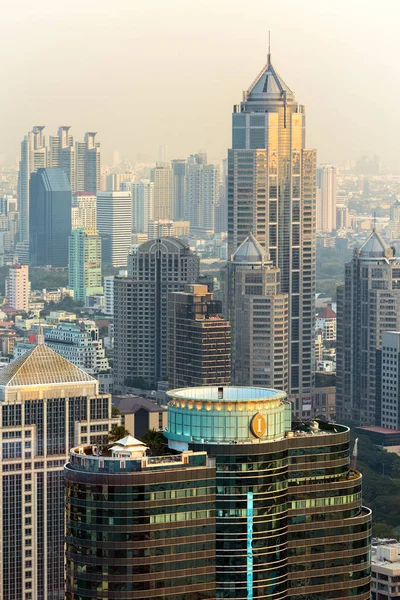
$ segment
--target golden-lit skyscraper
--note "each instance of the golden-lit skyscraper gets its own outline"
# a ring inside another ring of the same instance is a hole
[[[281,274],[280,291],[289,295],[289,393],[294,402],[295,412],[306,416],[310,414],[314,380],[314,343],[315,254],[316,152],[305,148],[305,108],[297,103],[293,92],[274,69],[269,53],[267,63],[248,90],[244,92],[243,101],[234,108],[232,119],[232,147],[228,155],[228,240],[230,257],[251,231],[268,253],[274,266],[279,268]]]

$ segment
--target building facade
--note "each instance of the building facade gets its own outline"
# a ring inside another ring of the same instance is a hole
[[[214,226],[215,206],[219,203],[220,180],[220,169],[218,165],[207,164],[199,163],[194,161],[188,163],[186,174],[186,205],[185,218],[190,221],[191,230],[199,233],[204,232],[214,232]]]
[[[139,182],[133,182],[131,187],[132,197],[132,231],[135,233],[148,233],[148,222],[154,218],[154,183],[149,180],[144,179]]]
[[[356,597],[360,600],[370,600],[370,555],[371,511],[362,506],[360,473],[350,468],[350,429],[338,424],[307,422],[291,424],[291,404],[287,402],[285,393],[263,388],[220,387],[173,389],[168,392],[168,430],[165,434],[171,447],[182,452],[188,449],[198,452],[204,451],[216,461],[216,555],[216,598],[293,600],[343,598]]]
[[[381,340],[381,347],[377,354],[376,417],[376,425],[382,427],[398,431],[400,430],[400,331],[388,331],[382,333]]]
[[[188,284],[182,292],[174,292],[170,294],[168,306],[168,382],[170,387],[175,388],[211,385],[229,385],[231,374],[231,329],[229,321],[222,317],[222,303],[214,299],[213,293],[209,292],[207,285],[196,285]]]
[[[319,232],[330,232],[336,228],[337,224],[337,216],[336,212],[337,208],[337,170],[335,166],[331,165],[323,165],[317,169],[317,191],[316,214],[316,230]]]
[[[288,295],[280,292],[280,270],[273,266],[261,244],[250,234],[238,248],[222,273],[222,294],[224,299],[225,315],[231,322],[232,330],[232,380],[235,385],[265,386],[288,391],[288,354],[289,350],[288,327]]]
[[[94,194],[83,192],[77,192],[72,195],[72,206],[71,219],[72,229],[77,229],[81,228],[88,229],[96,229],[97,225],[97,201],[96,194]]]
[[[115,267],[123,266],[127,265],[128,254],[132,238],[132,200],[130,192],[99,192],[97,196],[97,229],[102,239],[102,248],[103,262],[110,264]]]
[[[371,567],[372,573],[371,600],[397,600],[400,596],[400,544],[391,539],[389,543],[378,544],[372,554]]]
[[[171,163],[173,174],[173,220],[184,220],[186,212],[186,183],[187,163],[185,159],[178,159],[170,161]]]
[[[64,600],[64,493],[63,470],[70,448],[82,443],[98,443],[104,440],[113,424],[118,424],[120,420],[112,418],[110,396],[98,394],[98,381],[44,345],[40,339],[39,344],[32,350],[6,367],[0,374],[0,438],[2,457],[0,464],[0,526],[2,533],[0,537],[0,554],[2,558],[0,570],[0,597],[9,600]]]
[[[30,264],[34,266],[68,267],[68,242],[71,231],[71,190],[67,175],[61,168],[40,169],[31,174],[30,185],[30,219],[29,223],[30,231],[29,237],[30,241]]]
[[[102,266],[101,239],[96,230],[84,228],[73,229],[69,238],[69,250],[68,273],[69,280],[68,287],[74,291],[74,299],[80,301],[85,302],[87,297],[95,294],[99,294],[103,292],[102,281]]]
[[[142,378],[148,385],[167,379],[168,325],[168,293],[176,291],[182,291],[187,283],[196,282],[199,276],[199,258],[181,241],[171,237],[148,241],[133,249],[129,257],[128,277],[115,277],[114,282],[114,376],[115,384],[119,389],[123,389],[127,380]]]
[[[69,463],[65,466],[66,491],[66,600],[89,600],[103,597],[109,600],[148,600],[152,599],[187,600],[213,600],[215,596],[215,467],[209,464],[206,452],[184,452],[178,455],[147,456],[148,448],[128,435],[112,447],[110,456],[98,456],[98,449],[88,446],[75,447],[71,452]],[[88,511],[92,517],[83,530],[81,521],[87,521]]]
[[[347,263],[345,269],[345,283],[337,288],[337,420],[353,421],[359,425],[376,425],[376,361],[377,351],[381,345],[381,336],[384,331],[396,331],[400,329],[400,265],[395,257],[394,251],[374,229],[368,239],[360,249],[355,249],[352,261]]]
[[[29,270],[28,265],[15,264],[10,267],[5,283],[5,294],[7,301],[7,306],[16,310],[28,312],[29,306],[30,290],[31,288],[29,278]]]
[[[241,104],[234,107],[232,118],[232,147],[228,154],[228,256],[232,256],[237,248],[251,232],[257,240],[269,253],[273,266],[280,269],[281,292],[288,294],[289,308],[289,374],[288,389],[298,413],[307,412],[310,406],[314,385],[315,259],[316,151],[305,149],[305,108],[296,102],[294,94],[276,71],[268,54],[267,64],[244,95]]]
[[[154,219],[172,219],[173,213],[173,172],[169,163],[158,163],[151,173],[151,179],[154,184]]]

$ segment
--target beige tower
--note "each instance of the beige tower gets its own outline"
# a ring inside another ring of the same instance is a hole
[[[173,213],[173,171],[169,163],[157,163],[157,166],[152,171],[152,180],[154,183],[154,219],[172,219]]]
[[[288,382],[288,295],[280,292],[279,270],[273,266],[261,244],[250,234],[238,248],[225,268],[223,275],[223,291],[226,314],[231,321],[232,329],[232,377],[234,385],[261,386],[287,391]]]

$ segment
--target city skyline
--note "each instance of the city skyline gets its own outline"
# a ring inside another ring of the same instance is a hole
[[[318,147],[321,162],[337,162],[341,158],[352,158],[365,153],[379,153],[387,162],[398,155],[398,143],[392,123],[398,120],[394,99],[398,96],[399,82],[393,75],[393,58],[400,50],[395,27],[399,6],[387,0],[387,11],[364,4],[362,18],[355,2],[345,4],[346,19],[342,18],[343,2],[328,7],[311,0],[303,4],[300,19],[293,0],[277,3],[255,1],[251,11],[243,12],[239,1],[230,2],[228,18],[224,0],[215,5],[205,0],[194,18],[180,9],[182,3],[175,0],[166,7],[158,0],[151,0],[145,7],[120,0],[112,6],[105,2],[96,3],[96,10],[85,9],[74,0],[66,13],[44,0],[41,18],[31,27],[29,10],[23,18],[12,5],[3,10],[7,25],[0,43],[6,52],[12,43],[13,51],[0,69],[9,91],[0,101],[0,126],[3,132],[0,153],[10,161],[17,155],[19,139],[36,122],[45,122],[49,130],[55,130],[59,122],[69,122],[80,135],[87,126],[100,132],[108,164],[114,150],[136,159],[139,152],[154,161],[160,145],[166,145],[168,158],[178,158],[207,147],[211,161],[223,159],[229,144],[229,117],[226,110],[236,99],[236,89],[252,79],[254,69],[261,68],[268,44],[268,30],[272,30],[272,54],[279,57],[280,68],[307,106],[309,118],[307,147]],[[45,69],[30,69],[22,58],[30,44],[35,46],[36,65],[44,58],[49,69],[57,68],[58,78],[47,77]],[[107,34],[96,47],[96,62],[103,67],[93,68],[94,49],[88,50],[87,38],[89,30],[107,29]],[[63,30],[74,37],[67,60],[59,61],[66,39]],[[380,120],[369,119],[371,109],[384,103],[385,111]],[[379,71],[379,85],[371,85],[371,70]],[[115,94],[115,87],[124,83],[124,94]],[[320,85],[321,74],[328,66],[329,74]],[[185,102],[176,102],[176,95],[184,92]],[[165,68],[159,69],[159,54],[163,57]],[[135,74],[127,82],[126,68]],[[30,103],[23,99],[29,89]],[[102,101],[95,101],[100,88]],[[207,45],[202,41],[207,29]],[[189,78],[188,73],[194,71],[197,76]],[[383,128],[386,132],[384,140],[380,134]],[[153,45],[154,34],[159,41]],[[248,43],[248,31],[253,33]]]

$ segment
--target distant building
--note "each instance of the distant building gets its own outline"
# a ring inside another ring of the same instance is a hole
[[[148,180],[142,180],[139,182],[133,182],[131,190],[132,196],[132,231],[135,233],[148,233],[148,222],[154,219],[154,183]]]
[[[336,312],[329,306],[317,309],[316,324],[316,330],[321,332],[323,341],[336,341],[336,328],[337,317]]]
[[[400,330],[400,264],[395,257],[394,252],[374,229],[368,239],[360,249],[355,249],[353,259],[345,265],[345,283],[337,287],[337,420],[355,421],[358,425],[376,425],[376,371],[377,351],[381,345],[382,332]]]
[[[81,192],[77,192],[72,195],[72,207],[71,211],[72,229],[84,228],[85,229],[97,229],[97,201],[96,194]]]
[[[329,165],[323,165],[317,169],[317,191],[316,214],[316,228],[317,232],[330,232],[336,228],[337,214],[336,216],[337,202],[337,170],[335,166]]]
[[[158,431],[167,429],[168,423],[168,415],[166,407],[159,406],[149,399],[133,395],[113,395],[113,405],[119,409],[121,414],[121,422],[129,432],[133,436],[139,439],[143,437],[148,430],[154,430]]]
[[[169,163],[158,163],[151,173],[151,179],[154,184],[154,219],[172,219],[173,213],[173,172]]]
[[[181,220],[185,219],[186,209],[186,185],[187,163],[188,162],[184,159],[171,160],[171,164],[173,173],[173,214],[172,216],[174,220]]]
[[[172,388],[190,387],[212,385],[229,385],[231,376],[231,329],[229,321],[222,317],[222,303],[214,299],[214,295],[208,291],[208,285],[188,284],[183,291],[170,293],[168,303],[168,384]]]
[[[178,237],[187,236],[190,232],[190,221],[174,221],[166,219],[158,219],[156,220],[150,220],[148,223],[148,239],[154,239],[160,237]]]
[[[347,229],[351,227],[350,216],[348,208],[345,204],[336,204],[336,229]]]
[[[390,210],[389,232],[390,240],[396,240],[400,239],[400,201],[396,198],[395,202],[391,205]]]
[[[192,231],[203,232],[214,232],[214,226],[215,206],[219,203],[220,180],[220,168],[216,165],[200,164],[196,162],[191,162],[187,165],[186,186],[186,219],[190,221],[190,226]]]
[[[372,578],[371,583],[371,600],[397,600],[400,596],[400,544],[394,540],[391,540],[387,543],[380,543],[372,550],[371,563]]]
[[[131,245],[132,233],[132,198],[129,192],[114,191],[112,192],[99,192],[97,196],[97,229],[102,239],[102,254],[104,263],[117,267],[127,265],[128,253]]]
[[[114,276],[112,275],[110,276],[105,276],[103,280],[104,298],[104,308],[103,313],[108,316],[113,316],[114,312]]]
[[[69,238],[69,260],[68,264],[69,288],[74,289],[74,299],[79,301],[86,302],[86,297],[103,293],[102,280],[102,266],[101,239],[96,230],[79,228],[81,229],[73,229]]]
[[[71,232],[71,190],[67,175],[61,168],[45,168],[31,174],[30,186],[30,265],[39,266],[68,267],[68,239]]]
[[[30,288],[31,288],[29,280],[28,265],[15,264],[10,267],[5,283],[5,293],[7,300],[7,306],[16,310],[27,312],[29,307]]]
[[[377,359],[377,396],[376,400],[377,404],[377,414],[376,425],[394,430],[400,430],[400,331],[384,331],[381,337],[381,347],[378,352]]]

